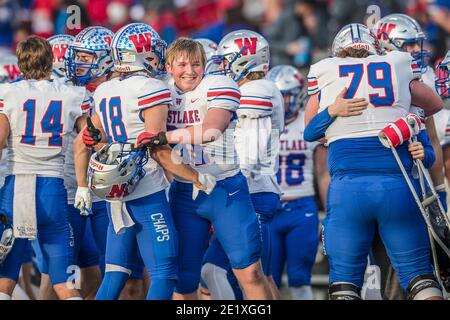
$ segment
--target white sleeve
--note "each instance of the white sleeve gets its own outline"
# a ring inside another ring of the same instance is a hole
[[[317,64],[315,64],[311,66],[307,77],[308,83],[308,89],[307,91],[309,96],[316,94],[318,92],[319,92],[318,80],[317,69]]]
[[[265,117],[261,118],[240,118],[239,121],[242,128],[245,128],[246,144],[246,155],[244,160],[243,158],[243,163],[245,167],[250,168],[256,166],[263,161],[263,157],[267,157],[268,154],[270,154],[269,148],[274,147],[268,142],[271,142],[272,126],[270,117]],[[279,139],[274,139],[278,142],[279,142]]]
[[[239,106],[241,95],[240,91],[237,85],[234,81],[229,78],[225,76],[212,76],[207,91],[207,109],[214,108],[221,108],[233,112],[237,110]]]
[[[256,84],[257,85],[246,85],[241,88],[241,93],[240,106],[236,113],[239,118],[244,117],[255,118],[268,117],[272,115],[274,106],[272,101],[274,97],[271,92],[267,92],[266,87],[260,87]]]
[[[91,112],[92,107],[93,109],[93,99],[89,94],[87,90],[85,92],[83,101],[81,107],[81,112],[83,115],[85,114],[89,115]]]

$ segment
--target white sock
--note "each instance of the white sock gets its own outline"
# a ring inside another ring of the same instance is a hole
[[[11,296],[10,296],[7,294],[0,292],[0,300],[11,300]]]
[[[294,287],[290,287],[291,296],[292,300],[313,300],[313,298],[312,289],[310,285],[304,285],[306,286]]]
[[[215,265],[210,263],[207,263],[202,266],[201,273],[202,278],[206,284],[211,294],[211,300],[236,300],[234,292],[228,280],[226,270]]]
[[[66,300],[83,300],[83,298],[81,297],[73,297],[65,299]]]
[[[13,301],[14,300],[30,300],[30,299],[26,292],[17,284],[16,285],[12,294]]]

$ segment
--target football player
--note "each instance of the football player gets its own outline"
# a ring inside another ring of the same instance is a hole
[[[314,179],[317,180],[322,207],[326,209],[326,194],[330,178],[327,171],[326,159],[327,153],[326,149],[323,145],[316,142],[311,143],[303,140],[304,124],[304,108],[307,99],[306,90],[306,80],[300,72],[292,66],[281,65],[273,68],[269,71],[267,78],[274,82],[283,95],[284,101],[285,127],[280,139],[280,166],[277,177],[282,191],[282,205],[274,217],[271,224],[272,246],[271,266],[274,280],[280,287],[282,274],[286,263],[291,297],[295,300],[312,300],[311,275],[319,240],[319,226],[318,211],[315,198]],[[303,250],[298,250],[300,245]]]
[[[18,65],[24,76],[24,80],[9,84],[1,84],[0,91],[1,150],[8,143],[10,175],[6,177],[5,184],[0,191],[1,210],[14,225],[15,241],[11,251],[0,267],[0,296],[4,299],[8,299],[17,280],[24,248],[28,239],[38,239],[53,287],[59,299],[81,299],[78,291],[66,285],[68,278],[67,271],[71,254],[70,241],[70,228],[67,213],[67,195],[64,185],[64,157],[67,145],[67,138],[74,127],[81,128],[81,121],[83,114],[89,107],[89,99],[84,88],[74,88],[57,79],[51,79],[53,56],[51,47],[47,40],[33,36],[19,43],[17,51]]]
[[[174,84],[170,86],[174,102],[169,111],[168,126],[175,129],[164,134],[164,142],[178,145],[174,148],[181,153],[186,162],[201,172],[206,172],[217,178],[217,186],[210,195],[201,194],[195,201],[190,196],[193,186],[186,180],[176,176],[170,190],[170,202],[180,240],[179,263],[179,278],[176,290],[178,294],[177,298],[186,299],[197,299],[197,289],[200,281],[201,263],[207,247],[211,223],[214,227],[215,234],[226,252],[234,272],[248,299],[268,299],[272,297],[270,289],[262,271],[260,256],[261,248],[260,232],[255,212],[252,205],[246,179],[241,172],[234,146],[234,129],[236,125],[235,113],[239,106],[241,94],[237,84],[231,79],[223,75],[207,75],[203,77],[206,64],[206,58],[202,45],[193,39],[181,38],[170,45],[167,52],[167,70],[173,76]]]
[[[323,224],[324,251],[327,255],[330,263],[329,288],[330,299],[359,299],[368,255],[375,230],[379,232],[394,267],[398,274],[401,286],[407,291],[409,299],[442,299],[442,292],[434,276],[430,258],[430,248],[426,225],[422,217],[396,162],[388,149],[381,144],[378,138],[379,131],[397,119],[408,114],[412,104],[421,107],[428,117],[442,109],[442,101],[432,89],[419,81],[421,74],[420,69],[409,54],[397,50],[380,57],[377,39],[364,25],[351,24],[342,28],[334,39],[332,49],[333,57],[312,65],[308,77],[308,92],[311,96],[307,105],[305,122],[309,124],[305,131],[305,138],[309,140],[307,132],[317,130],[314,136],[324,130],[329,148],[329,161],[331,180],[328,197],[327,216]],[[357,96],[367,100],[369,104],[364,110],[358,101],[348,107],[347,112],[358,114],[350,117],[337,116],[332,108],[336,103],[336,92],[341,92],[338,97],[351,99]],[[407,144],[401,144],[397,150],[407,172],[411,173],[412,161]],[[311,120],[317,111],[321,112]]]
[[[270,223],[278,207],[279,203],[281,190],[276,179],[276,173],[278,169],[279,137],[284,126],[283,97],[275,85],[271,82],[265,79],[269,66],[270,54],[269,45],[266,39],[256,32],[248,30],[237,30],[226,35],[219,43],[216,60],[221,62],[220,72],[232,78],[238,85],[241,91],[240,105],[236,112],[238,119],[234,133],[236,148],[239,158],[241,170],[247,179],[253,205],[257,214],[262,234],[262,264],[264,273],[268,279],[274,298],[280,298],[279,291],[271,276],[270,263],[271,256],[270,231]],[[217,236],[212,241],[218,241]],[[220,245],[211,248],[220,247]]]
[[[170,91],[162,81],[154,79],[164,71],[164,61],[165,43],[151,27],[143,23],[132,23],[121,28],[114,37],[111,44],[115,69],[121,75],[99,85],[94,93],[95,113],[92,117],[92,123],[101,133],[99,138],[91,128],[86,127],[75,142],[74,151],[78,188],[77,193],[80,197],[81,206],[91,202],[87,179],[87,169],[90,152],[87,146],[91,147],[101,142],[115,142],[121,144],[133,141],[138,148],[145,145],[148,132],[166,131],[167,108],[172,102]],[[164,190],[168,185],[163,169],[150,160],[140,173],[145,173],[132,193],[127,192],[128,183],[118,185],[115,180],[122,179],[121,172],[115,170],[116,176],[107,175],[98,185],[92,184],[90,188],[96,192],[100,191],[108,201],[107,208],[111,222],[108,227],[105,276],[95,299],[117,299],[126,281],[131,273],[131,268],[135,263],[136,251],[139,250],[152,280],[146,299],[171,299],[177,276],[177,233],[173,224],[171,213]],[[199,173],[187,166],[172,160],[171,149],[167,146],[159,146],[151,150],[152,157],[165,169],[182,177],[195,185],[194,195],[200,189],[210,193],[214,187],[214,178]],[[128,215],[131,223],[123,228],[115,222],[117,217],[124,214]],[[96,168],[101,171],[104,165]]]

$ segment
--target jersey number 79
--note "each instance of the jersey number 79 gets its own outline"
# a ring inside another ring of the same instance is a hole
[[[368,85],[374,89],[383,89],[385,94],[374,93],[369,95],[369,102],[375,107],[392,106],[395,101],[392,80],[391,65],[386,62],[374,62],[367,65],[366,69]],[[344,98],[349,99],[353,98],[358,90],[365,70],[363,64],[355,64],[351,65],[339,65],[339,77],[348,77],[351,73],[352,75],[351,81],[346,94]]]

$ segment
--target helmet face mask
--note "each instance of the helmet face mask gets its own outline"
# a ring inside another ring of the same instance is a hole
[[[398,51],[410,52],[413,57],[421,68],[424,69],[428,65],[430,57],[430,51],[424,48],[426,37],[417,21],[405,14],[391,14],[380,19],[373,28],[373,31],[376,35],[381,47],[387,51],[399,50]],[[418,50],[414,49],[408,49],[408,46],[412,47],[416,43]]]
[[[74,42],[69,46],[66,63],[66,70],[67,78],[72,81],[75,85],[85,85],[94,79],[107,75],[112,71],[113,63],[110,44],[114,34],[108,29],[101,27],[88,27],[79,33],[75,38]]]
[[[224,74],[229,76],[236,82],[246,77],[249,73],[258,71],[267,72],[269,68],[270,54],[269,49],[269,45],[266,39],[256,32],[248,30],[238,30],[227,34],[220,42],[218,46],[217,55],[213,59],[217,62],[221,62],[220,70],[218,73]]]
[[[307,95],[305,92],[306,82],[302,74],[294,67],[287,65],[280,65],[271,69],[266,76],[267,79],[275,83],[275,84],[282,94],[284,101],[285,123],[289,122],[295,117],[299,110],[305,106]]]
[[[89,163],[88,176],[88,185],[91,191],[97,196],[102,199],[113,200],[119,200],[133,192],[137,186],[139,182],[146,174],[144,167],[148,160],[147,150],[144,147],[136,150],[131,149],[131,144],[125,143],[114,142],[105,146],[97,152],[92,155]]]
[[[449,98],[450,96],[450,50],[449,50],[443,60],[438,64],[437,69],[437,74],[435,82],[435,86],[436,90],[442,98]]]

